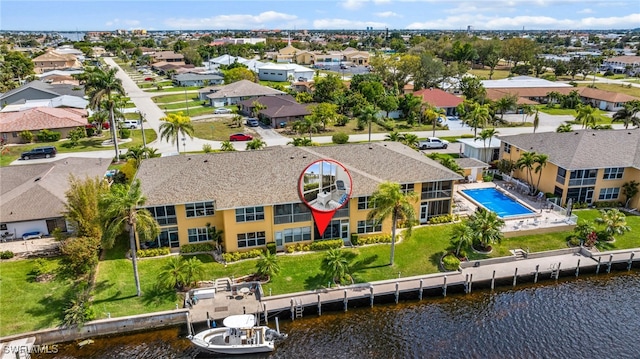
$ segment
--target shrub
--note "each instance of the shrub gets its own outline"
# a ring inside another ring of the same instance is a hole
[[[139,258],[154,257],[159,256],[166,255],[170,254],[170,248],[168,247],[163,247],[159,248],[145,249],[139,250],[135,253]]]
[[[254,249],[246,252],[235,252],[223,253],[222,256],[226,263],[227,262],[233,262],[245,259],[255,258],[260,256],[260,255],[264,253],[263,250],[258,249]]]
[[[571,236],[568,242],[570,246],[579,246],[581,243],[580,239],[576,236]]]
[[[336,126],[345,126],[349,121],[350,120],[348,116],[344,115],[340,115],[336,121]]]
[[[188,253],[203,252],[209,252],[214,251],[215,247],[213,242],[203,242],[199,243],[194,243],[186,244],[180,247],[180,252],[184,254]]]
[[[457,216],[450,214],[445,215],[435,216],[429,219],[428,223],[431,224],[436,224],[449,223],[453,222],[457,220]]]
[[[70,143],[70,147],[74,147],[78,145],[79,140],[86,137],[87,135],[85,128],[81,127],[76,127],[76,128],[70,131],[68,135],[69,143]]]
[[[557,79],[557,77],[553,74],[544,74],[540,77],[548,81],[556,81]]]
[[[358,245],[359,243],[359,237],[357,233],[352,233],[351,235],[351,239],[350,239],[352,244],[354,245]]]
[[[392,238],[390,234],[381,234],[377,235],[363,236],[358,238],[358,243],[359,245],[363,245],[381,243],[391,243]]]
[[[345,133],[337,133],[332,136],[332,142],[336,144],[344,144],[348,142],[349,140],[349,135]]]
[[[310,250],[317,251],[330,249],[337,248],[335,249],[340,248],[342,247],[344,243],[342,239],[333,239],[329,240],[324,240],[316,241],[312,242],[309,246]]]
[[[266,244],[266,245],[268,252],[272,254],[276,254],[276,243],[272,242],[270,242]]]
[[[203,144],[202,148],[205,153],[210,153],[212,151],[212,147],[211,145],[207,143],[208,144]]]
[[[26,130],[19,132],[19,136],[24,143],[31,143],[33,140],[34,136],[32,132],[27,130]]]
[[[38,132],[37,136],[38,142],[54,142],[59,140],[61,136],[60,132],[51,131],[47,129],[43,129]]]
[[[454,255],[450,253],[450,254],[445,255],[442,259],[443,266],[445,270],[449,271],[453,271],[458,270],[458,269],[460,265],[460,260]]]
[[[12,251],[8,250],[6,251],[4,251],[0,252],[0,259],[10,259],[14,257],[14,253]]]
[[[472,134],[463,134],[459,137],[464,138],[473,138],[476,137]]]
[[[61,249],[69,268],[77,275],[89,273],[98,265],[98,258],[99,240],[91,237],[71,237],[62,242]]]
[[[131,131],[129,129],[123,128],[121,130],[120,128],[119,134],[121,139],[126,139],[130,138],[131,134]]]

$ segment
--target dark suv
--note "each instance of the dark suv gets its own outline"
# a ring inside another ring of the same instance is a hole
[[[57,151],[55,147],[51,146],[47,146],[41,147],[34,148],[28,152],[24,152],[20,155],[22,160],[26,160],[38,158],[46,158],[55,157]]]

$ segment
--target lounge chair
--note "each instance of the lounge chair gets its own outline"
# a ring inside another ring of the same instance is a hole
[[[346,190],[345,185],[343,180],[337,180],[336,183],[336,188],[339,190]]]

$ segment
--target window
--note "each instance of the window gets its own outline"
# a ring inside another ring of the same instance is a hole
[[[239,208],[235,210],[236,216],[236,222],[244,222],[253,221],[264,220],[264,206],[259,206],[257,207],[251,207]]]
[[[414,184],[412,183],[408,184],[401,184],[401,189],[404,194],[406,194],[410,192],[414,192]]]
[[[358,209],[360,210],[364,210],[374,208],[372,203],[370,202],[371,198],[370,196],[364,196],[362,197],[358,197]]]
[[[156,220],[160,226],[167,225],[172,225],[177,224],[177,219],[175,210],[175,206],[159,206],[155,207],[151,207],[147,208],[152,215]]]
[[[189,228],[188,231],[188,240],[190,243],[207,241],[209,240],[207,228],[206,227],[202,227],[200,228]],[[215,232],[215,227],[213,229]]]
[[[442,181],[440,182],[430,182],[422,183],[422,187],[421,200],[439,198],[451,198],[452,181]]]
[[[144,243],[142,247],[151,248],[166,247],[177,248],[180,246],[179,242],[178,231],[178,227],[166,227],[161,229],[160,234],[153,240]]]
[[[511,145],[508,143],[504,143],[504,152],[509,154],[510,152],[511,154]]]
[[[309,207],[302,203],[288,203],[290,204],[274,205],[274,224],[278,224],[300,222],[311,221],[311,213]]]
[[[262,246],[266,244],[266,239],[264,230],[259,232],[241,233],[237,235],[238,248],[244,248],[249,247]]]
[[[567,193],[567,199],[572,197],[573,202],[576,203],[580,202],[581,203],[591,203],[593,199],[594,187],[574,187],[572,188],[568,188]]]
[[[423,202],[428,204],[428,211],[426,215],[426,220],[436,216],[445,215],[450,213],[450,202],[452,201],[448,200],[442,200]]]
[[[275,232],[276,243],[280,240],[284,243],[290,243],[311,240],[311,227],[300,227],[296,228],[285,229],[284,231]]]
[[[357,224],[357,233],[359,234],[377,232],[381,232],[382,228],[381,223],[376,223],[376,221],[372,220],[368,220],[364,221],[358,221]]]
[[[570,175],[569,186],[587,186],[596,184],[597,170],[595,169],[586,169],[584,170],[580,170],[572,171]]]
[[[207,202],[203,202],[189,203],[185,204],[186,213],[186,217],[193,217],[210,216],[214,215],[214,205],[212,200]]]
[[[598,199],[601,200],[614,200],[618,198],[620,190],[620,188],[602,188],[599,195]]]
[[[624,173],[624,168],[622,167],[617,167],[615,168],[605,168],[604,173],[603,179],[607,180],[612,179],[620,179],[623,177]]]
[[[556,180],[557,183],[563,184],[565,183],[566,175],[566,170],[562,168],[558,167],[557,171]]]

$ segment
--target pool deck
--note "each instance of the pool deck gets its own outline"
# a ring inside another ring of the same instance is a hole
[[[496,188],[506,193],[515,198],[522,204],[534,211],[531,215],[524,215],[515,217],[511,219],[507,218],[504,219],[505,223],[503,230],[505,237],[509,237],[528,234],[560,231],[571,230],[575,225],[567,216],[551,209],[546,201],[540,201],[536,197],[528,196],[514,190],[508,189],[503,182],[483,182],[459,184],[455,186],[454,201],[454,213],[463,216],[470,215],[477,210],[477,205],[471,201],[461,193],[462,190],[488,188]]]

